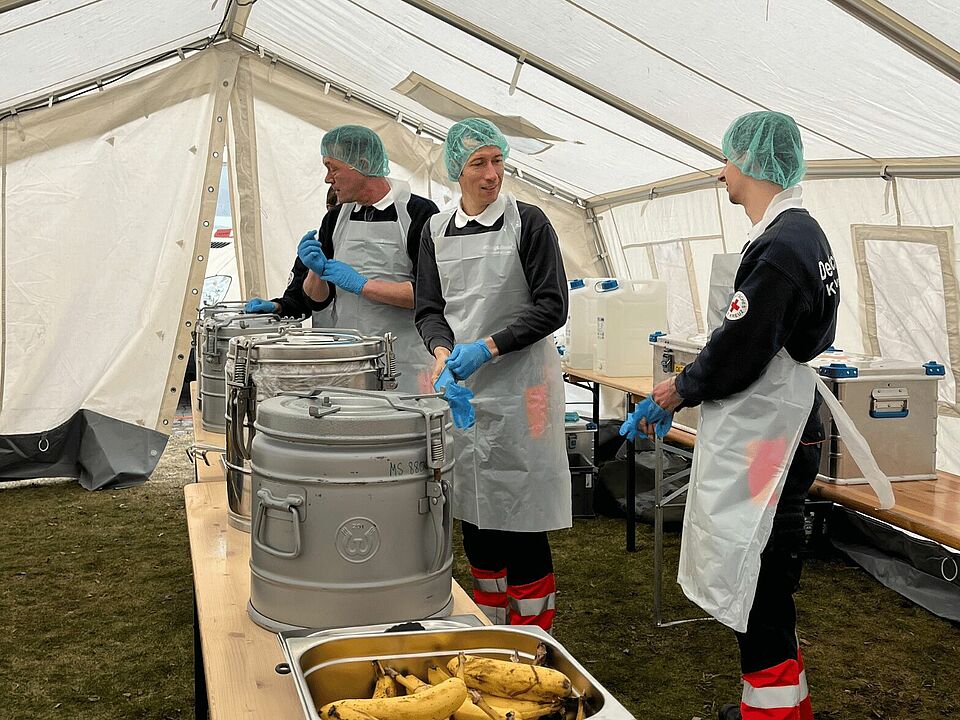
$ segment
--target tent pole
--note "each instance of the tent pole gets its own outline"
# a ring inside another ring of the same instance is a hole
[[[722,151],[717,147],[613,94],[606,91],[526,50],[508,42],[484,28],[478,26],[456,15],[428,0],[402,0],[408,4],[496,48],[501,51],[518,59],[523,58],[523,63],[530,65],[564,83],[575,88],[601,102],[616,109],[637,120],[719,161],[723,158]]]
[[[587,208],[587,215],[588,223],[592,226],[597,259],[601,264],[605,277],[613,277],[614,274],[606,241],[601,228],[601,219],[594,210]]]
[[[877,0],[829,0],[835,5],[872,29],[883,35],[906,50],[955,81],[960,83],[960,52],[946,44],[886,6]]]
[[[905,158],[874,162],[854,161],[810,161],[804,181],[835,179],[880,178],[888,180],[898,177],[917,179],[941,179],[960,178],[960,158],[946,157],[926,160]],[[597,196],[587,201],[587,208],[599,212],[627,204],[711,188],[720,185],[716,178],[720,168],[710,171],[710,176],[684,176]]]

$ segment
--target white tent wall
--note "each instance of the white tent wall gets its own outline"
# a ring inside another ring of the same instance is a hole
[[[333,91],[326,94],[324,84],[298,71],[241,50],[239,78],[232,101],[232,154],[237,158],[240,213],[238,228],[241,248],[247,248],[250,233],[260,234],[260,256],[244,252],[243,263],[263,261],[265,288],[249,287],[250,293],[274,298],[283,292],[294,260],[298,241],[308,229],[318,227],[323,216],[327,186],[324,182],[326,172],[318,149],[325,130],[345,123],[362,124],[376,131],[383,140],[389,156],[392,178],[409,181],[413,192],[432,198],[441,208],[451,203],[458,188],[446,179],[441,143],[417,134],[391,116]],[[558,232],[566,271],[571,277],[601,273],[593,231],[582,208],[541,192],[524,181],[506,177],[504,187],[523,201],[535,203],[543,208]],[[249,150],[255,143],[255,165],[250,165],[241,159],[254,156]],[[259,275],[245,266],[240,272],[249,279]]]
[[[236,56],[213,49],[149,76],[62,104],[8,118],[2,122],[2,220],[2,390],[0,410],[0,475],[4,478],[74,475],[87,487],[142,481],[152,471],[166,442],[180,389],[215,211],[227,102],[235,73]]]
[[[958,288],[956,240],[960,235],[960,179],[921,180],[902,178],[890,181],[879,178],[820,180],[803,182],[804,204],[827,233],[838,266],[842,301],[835,345],[851,353],[869,353],[878,349],[887,357],[922,362],[934,359],[948,367],[948,375],[940,383],[938,438],[938,468],[955,473],[960,471],[960,429],[954,372],[960,365],[960,327],[956,325]],[[623,256],[614,255],[619,273],[634,278],[663,276],[661,264],[667,264],[671,282],[670,331],[689,332],[693,313],[686,309],[695,288],[701,317],[705,318],[711,256],[718,252],[739,252],[751,225],[742,208],[729,203],[723,188],[708,188],[616,207],[601,214],[601,225],[609,246],[623,248]],[[861,257],[854,243],[855,226],[868,226],[872,235],[910,234],[912,228],[936,228],[940,231],[919,231],[920,236],[952,237],[952,245],[939,255],[924,243],[907,246],[880,265],[869,259],[884,246],[867,242],[867,252]],[[682,247],[689,253],[685,277],[678,277],[671,264],[657,262],[659,247]],[[867,276],[877,296],[871,307],[864,298],[862,278]]]

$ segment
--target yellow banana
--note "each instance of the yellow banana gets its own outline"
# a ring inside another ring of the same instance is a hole
[[[433,686],[432,685],[424,682],[418,677],[412,674],[403,676],[397,678],[397,681],[405,687],[408,694],[420,693]]]
[[[430,665],[427,672],[430,684],[436,685],[445,680],[450,678],[451,676],[443,666],[435,665]]]
[[[361,711],[353,709],[347,706],[338,705],[330,709],[331,713],[329,717],[341,720],[379,720],[373,716]]]
[[[320,716],[325,719],[343,717],[342,713],[348,710],[355,710],[372,716],[378,720],[445,720],[459,708],[467,697],[467,690],[462,680],[452,678],[438,685],[428,687],[416,694],[389,698],[365,699],[346,699],[326,704],[320,710]]]
[[[463,659],[459,656],[450,660],[448,670],[456,676],[462,671],[466,685],[471,688],[493,695],[510,699],[534,700],[548,703],[571,695],[572,691],[570,680],[561,672],[548,668],[487,658],[469,656]]]
[[[556,713],[562,710],[562,703],[559,701],[547,703],[534,701],[504,698],[485,694],[483,696],[489,705],[499,712],[504,714],[509,711],[513,711],[524,720],[533,720]]]
[[[384,670],[380,661],[375,661],[374,664],[377,674],[377,678],[372,698],[376,699],[379,698],[396,697],[398,694],[397,684],[393,677],[389,676]]]

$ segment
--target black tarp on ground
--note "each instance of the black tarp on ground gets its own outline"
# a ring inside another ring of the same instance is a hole
[[[960,579],[957,574],[960,563],[960,552],[930,540],[906,532],[853,510],[836,506],[831,513],[829,523],[831,539],[834,545],[881,583],[936,615],[960,623]]]
[[[50,430],[37,433],[0,436],[0,481],[52,477],[76,477],[84,488],[94,490],[110,487],[123,487],[143,483],[153,471],[166,445],[168,436],[155,430],[120,421],[90,410],[81,410],[64,423]]]

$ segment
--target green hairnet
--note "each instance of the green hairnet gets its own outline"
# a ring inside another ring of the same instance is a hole
[[[499,148],[505,160],[509,154],[509,146],[506,139],[500,130],[490,121],[480,118],[468,118],[454,124],[449,130],[444,145],[444,159],[449,179],[456,182],[459,178],[463,168],[472,154],[482,147],[491,146]]]
[[[726,158],[745,174],[756,179],[770,181],[786,189],[800,182],[806,171],[801,137],[796,122],[788,115],[770,111],[759,111],[746,114],[736,119],[725,132],[722,142],[722,150]]]
[[[321,142],[321,155],[346,163],[362,174],[367,176],[386,177],[389,173],[389,165],[387,153],[379,136],[368,128],[356,125],[342,125],[325,133]]]

